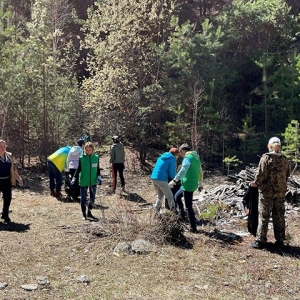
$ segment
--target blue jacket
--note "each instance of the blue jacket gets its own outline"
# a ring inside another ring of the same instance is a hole
[[[151,179],[169,182],[168,181],[172,180],[175,177],[176,173],[176,160],[175,156],[171,153],[169,152],[165,152],[158,158],[155,165],[151,175]]]

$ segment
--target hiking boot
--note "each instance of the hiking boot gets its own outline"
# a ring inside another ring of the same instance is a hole
[[[106,193],[109,195],[115,194],[115,190],[111,190]]]
[[[58,198],[63,198],[63,194],[62,196],[61,192],[55,192],[55,197]]]
[[[196,234],[200,232],[196,229],[191,228],[189,231],[192,233],[195,233]]]
[[[56,192],[53,190],[51,190],[50,195],[54,197],[56,197]]]
[[[260,249],[264,248],[264,244],[263,243],[259,241],[255,241],[254,243],[250,243],[248,246],[248,248],[256,249]]]
[[[85,221],[83,220],[87,220],[87,218],[86,214],[83,214],[82,220]]]
[[[284,247],[284,242],[282,241],[277,241],[274,243],[275,247],[281,248]]]
[[[124,186],[122,187],[121,188],[121,192],[125,192],[125,186]]]
[[[11,221],[12,220],[8,217],[0,217],[5,220],[3,221],[6,223],[10,223]]]
[[[97,218],[93,216],[90,210],[88,210],[87,218],[88,217],[94,219],[95,219]]]

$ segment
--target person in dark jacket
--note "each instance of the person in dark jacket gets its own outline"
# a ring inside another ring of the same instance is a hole
[[[119,175],[121,183],[121,190],[124,191],[125,189],[125,181],[123,171],[124,173],[125,166],[124,168],[125,156],[124,146],[120,141],[120,140],[119,136],[112,136],[113,144],[110,149],[110,158],[112,177],[112,181],[113,179],[111,193],[115,193],[116,189],[117,181],[117,173],[119,173]]]
[[[80,198],[81,209],[83,217],[82,219],[86,221],[87,217],[91,218],[95,218],[94,217],[91,212],[95,200],[97,184],[100,179],[99,156],[94,153],[94,145],[90,142],[86,142],[84,149],[84,153],[79,159],[79,165],[72,180],[74,183],[76,176],[77,171],[78,173],[81,200]],[[87,199],[87,194],[89,190],[90,197],[91,198]]]
[[[16,179],[22,187],[23,183],[22,179],[16,170],[15,171],[13,160],[10,153],[6,151],[7,144],[4,140],[0,139],[0,192],[2,192],[3,198],[3,206],[1,218],[2,220],[3,218],[5,223],[9,223],[11,220],[9,217],[9,208],[11,203],[12,197],[12,186],[16,185]]]
[[[176,157],[179,153],[177,148],[176,151],[163,153],[157,160],[151,175],[151,179],[157,194],[157,198],[154,207],[155,213],[159,213],[164,196],[166,197],[168,202],[168,206],[171,211],[175,211],[175,206],[174,197],[171,188],[168,186],[169,178],[174,178],[176,171]]]
[[[284,246],[285,232],[285,194],[287,190],[287,181],[290,174],[290,163],[286,156],[281,153],[281,142],[279,138],[274,137],[269,140],[268,145],[269,152],[264,154],[263,155],[260,160],[257,173],[255,179],[251,184],[252,187],[258,187],[259,191],[258,214],[259,214],[258,221],[258,225],[256,235],[256,241],[248,246],[251,248],[263,248],[267,240],[267,235],[269,219],[272,212],[273,225],[275,240],[275,246],[282,247]]]

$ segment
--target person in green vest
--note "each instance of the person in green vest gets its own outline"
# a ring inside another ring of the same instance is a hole
[[[196,151],[192,151],[190,146],[186,142],[179,147],[179,152],[183,159],[181,168],[175,176],[173,180],[168,183],[171,188],[181,180],[181,190],[182,190],[186,208],[188,212],[189,221],[191,226],[190,231],[194,233],[197,233],[196,219],[192,204],[193,196],[194,191],[198,188],[200,182],[202,182],[203,177],[201,163],[199,156]],[[180,215],[184,218],[185,214],[183,204],[180,196],[176,199],[178,206]]]
[[[80,189],[80,202],[83,218],[81,219],[86,220],[88,216],[90,218],[95,219],[91,212],[91,210],[95,201],[97,183],[101,183],[100,169],[99,164],[99,156],[94,153],[94,146],[92,142],[87,142],[84,147],[84,153],[79,159],[79,164],[72,181],[73,185],[75,180],[77,172],[78,174],[79,183]],[[89,190],[89,199],[87,199],[87,194]]]

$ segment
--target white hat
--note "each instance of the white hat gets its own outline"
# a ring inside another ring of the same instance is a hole
[[[273,137],[269,140],[268,144],[271,145],[269,144],[279,143],[277,144],[281,145],[281,142],[279,138],[277,137]]]

